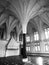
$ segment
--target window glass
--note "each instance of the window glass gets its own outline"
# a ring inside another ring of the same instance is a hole
[[[26,51],[29,52],[30,52],[30,47],[28,47],[30,46],[26,47]]]
[[[46,44],[45,47],[45,51],[48,51],[48,44]]]
[[[30,36],[27,35],[26,38],[26,42],[30,42]]]
[[[34,39],[35,41],[39,40],[39,36],[38,32],[34,32]]]
[[[45,36],[47,40],[49,37],[49,28],[48,28],[46,29],[45,30]]]

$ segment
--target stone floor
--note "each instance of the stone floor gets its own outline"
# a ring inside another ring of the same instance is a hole
[[[0,58],[0,65],[24,65],[23,61],[22,63],[22,58],[19,56],[13,56],[11,57],[4,57]]]

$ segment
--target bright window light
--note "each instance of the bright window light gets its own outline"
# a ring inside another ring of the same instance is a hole
[[[38,46],[38,51],[40,51],[40,46]]]
[[[48,33],[47,29],[45,29],[45,34],[47,40],[48,38]]]
[[[34,39],[35,41],[39,40],[39,36],[38,32],[34,32]]]
[[[29,50],[30,52],[30,48],[29,46]]]
[[[26,51],[29,52],[30,51],[30,47],[26,47]]]
[[[49,37],[49,28],[47,29],[48,31],[48,39]]]
[[[45,36],[47,40],[49,37],[49,28],[48,28],[46,29],[45,30]]]
[[[30,42],[30,36],[26,36],[26,42]]]
[[[49,49],[48,50],[48,45],[46,43],[45,47],[45,51],[48,51]]]
[[[26,47],[26,51],[28,52],[28,47]]]
[[[35,47],[35,51],[38,51],[38,47],[36,45]]]

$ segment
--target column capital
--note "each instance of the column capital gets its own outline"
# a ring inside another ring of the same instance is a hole
[[[22,28],[23,34],[26,34],[27,32],[27,24],[22,24]]]

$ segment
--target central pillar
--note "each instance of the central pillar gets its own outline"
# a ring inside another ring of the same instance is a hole
[[[23,34],[23,58],[27,58],[26,51],[26,34]]]
[[[27,28],[27,24],[23,24],[22,27],[23,34],[22,35],[23,39],[23,43],[22,54],[23,58],[27,58],[26,51],[26,38]]]

